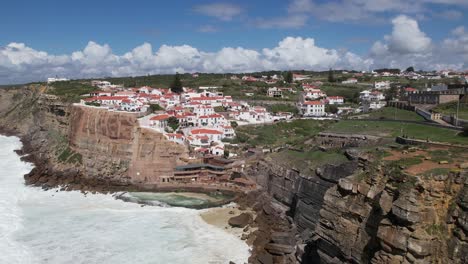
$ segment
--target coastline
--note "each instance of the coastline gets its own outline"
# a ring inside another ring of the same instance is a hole
[[[253,222],[244,228],[233,227],[229,225],[229,219],[240,215],[243,213],[248,213],[252,215],[254,220],[256,217],[256,213],[249,209],[245,209],[236,204],[232,203],[222,207],[218,207],[205,209],[200,211],[199,214],[200,216],[206,223],[233,235],[244,241],[248,246],[252,248],[255,237],[255,231],[257,231],[257,228],[253,226]]]
[[[221,203],[212,205],[208,209],[196,208],[206,210],[200,213],[202,221],[231,234],[245,241],[251,249],[248,263],[255,263],[262,255],[267,254],[265,247],[271,240],[271,235],[277,230],[291,230],[291,222],[286,219],[270,205],[271,199],[263,190],[256,190],[245,193],[231,190],[222,190],[234,195],[233,198],[226,200]],[[86,178],[79,168],[56,166],[48,158],[46,153],[41,153],[41,145],[47,142],[36,139],[33,133],[24,134],[14,129],[6,129],[0,125],[0,135],[19,137],[23,148],[14,151],[21,156],[21,160],[34,164],[33,170],[24,175],[25,184],[38,187],[47,190],[57,188],[58,191],[79,191],[84,194],[93,193],[111,194],[122,192],[182,192],[180,191],[206,193],[221,190],[213,186],[202,186],[210,188],[202,188],[198,186],[140,186],[129,183],[115,182],[108,180]],[[234,215],[229,214],[230,210],[221,207],[232,202],[238,203],[239,208],[250,208],[249,211],[254,212],[256,216],[246,232],[239,228],[231,228],[226,222]]]

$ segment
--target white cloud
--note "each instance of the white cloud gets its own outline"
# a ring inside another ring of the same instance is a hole
[[[425,17],[430,14],[437,17],[441,17],[451,19],[458,19],[463,15],[460,11],[454,10],[449,10],[437,13],[433,12],[432,5],[442,5],[445,7],[464,7],[468,6],[468,1],[464,0],[415,0],[411,1],[401,0],[332,0],[328,1],[308,0],[292,0],[287,11],[291,13],[306,14],[311,15],[319,19],[332,22],[350,21],[355,22],[363,21],[370,22],[383,21],[386,15],[398,13],[410,14],[419,17]]]
[[[212,25],[202,25],[204,26],[201,26],[196,30],[203,33],[213,33],[218,31],[218,28]]]
[[[400,15],[392,20],[393,26],[393,30],[391,35],[387,38],[388,42],[388,47],[390,52],[395,52],[404,54],[411,53],[423,53],[428,51],[431,47],[431,39],[423,32],[419,29],[418,22],[415,20],[403,15]]]
[[[299,14],[297,15],[292,15],[284,17],[275,18],[269,19],[258,19],[255,23],[257,27],[262,28],[299,28],[303,26],[307,23],[308,17],[304,15]]]
[[[11,83],[44,80],[48,77],[57,75],[72,78],[85,78],[109,76],[130,76],[152,74],[182,72],[243,72],[267,70],[306,69],[324,70],[330,68],[351,67],[359,69],[367,68],[370,64],[369,60],[362,59],[356,54],[317,46],[313,38],[288,37],[280,41],[275,48],[266,48],[260,51],[238,47],[226,47],[216,52],[205,52],[188,45],[176,46],[163,45],[154,52],[151,44],[145,43],[122,55],[115,55],[109,45],[101,45],[91,41],[83,50],[74,52],[69,55],[54,56],[42,51],[38,51],[19,43],[12,43],[5,47],[0,49],[0,83]]]
[[[383,40],[376,41],[370,49],[370,58],[374,60],[373,68],[388,67],[395,67],[401,69],[410,66],[415,66],[417,69],[430,70],[451,69],[458,70],[468,67],[468,34],[466,34],[463,27],[458,27],[452,31],[452,37],[446,39],[441,43],[433,43],[431,39],[423,32],[419,28],[417,21],[406,16],[398,16],[392,20],[393,28],[391,35],[384,36]]]
[[[196,12],[205,15],[215,17],[221,20],[225,21],[229,21],[243,12],[243,9],[239,6],[233,4],[227,3],[213,3],[211,4],[207,4],[195,6],[193,9]]]
[[[90,41],[83,49],[67,55],[51,55],[46,52],[36,50],[22,43],[11,43],[4,47],[0,47],[0,83],[15,83],[44,80],[48,77],[57,75],[70,78],[91,78],[109,76],[130,76],[182,72],[246,72],[268,70],[292,70],[304,69],[309,70],[346,69],[365,70],[386,67],[405,68],[412,65],[419,69],[431,70],[446,69],[463,69],[468,67],[468,34],[463,26],[455,28],[446,39],[439,43],[434,43],[419,27],[417,21],[406,16],[399,16],[394,19],[392,32],[373,44],[368,55],[361,56],[346,50],[338,50],[319,46],[314,38],[286,37],[274,47],[257,50],[240,47],[225,47],[215,52],[205,52],[189,45],[172,46],[163,45],[156,49],[149,43],[144,43],[121,55],[115,54],[108,44],[103,45]]]

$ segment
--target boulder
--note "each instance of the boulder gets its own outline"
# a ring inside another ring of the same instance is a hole
[[[294,246],[279,244],[270,243],[265,246],[265,250],[274,255],[283,255],[290,254],[294,252]]]
[[[251,214],[249,213],[243,213],[239,215],[232,217],[228,220],[229,225],[233,227],[239,228],[243,228],[245,227],[252,222],[253,219]]]

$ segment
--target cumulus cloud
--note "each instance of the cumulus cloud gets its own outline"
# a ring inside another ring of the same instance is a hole
[[[463,15],[460,11],[454,10],[448,10],[438,13],[432,12],[431,5],[440,5],[446,7],[464,7],[468,6],[468,1],[464,0],[415,0],[411,1],[399,0],[345,0],[332,0],[328,1],[308,0],[292,0],[289,6],[288,11],[292,13],[306,14],[311,15],[319,19],[334,22],[350,21],[354,22],[363,21],[381,21],[383,16],[389,14],[401,13],[414,15],[420,17],[424,17],[428,15],[452,19],[458,19]]]
[[[308,19],[308,17],[304,15],[292,15],[284,17],[275,18],[267,19],[259,18],[255,23],[257,27],[262,28],[297,28],[301,27],[305,25]]]
[[[205,15],[214,17],[224,21],[229,21],[233,19],[235,17],[241,14],[243,10],[241,7],[233,4],[227,3],[214,3],[210,4],[207,4],[195,6],[193,9],[195,12]]]
[[[315,38],[287,37],[278,42],[276,46],[257,50],[240,47],[225,47],[215,52],[205,52],[189,45],[172,46],[167,44],[155,49],[150,43],[144,43],[121,55],[115,54],[109,45],[91,41],[81,50],[64,55],[53,55],[43,51],[36,50],[22,43],[11,43],[4,47],[0,47],[0,84],[39,81],[55,75],[71,78],[94,78],[108,76],[132,76],[181,72],[205,72],[216,73],[231,72],[236,73],[269,70],[296,70],[301,69],[312,70],[343,69],[366,70],[385,67],[405,68],[412,65],[419,69],[429,70],[452,69],[466,69],[468,65],[468,33],[463,25],[453,29],[449,36],[441,42],[434,43],[419,27],[417,21],[406,16],[399,16],[393,19],[393,30],[372,45],[368,55],[361,56],[344,49],[330,49],[317,44]]]
[[[465,33],[464,27],[459,27],[453,30],[450,37],[446,39],[441,43],[435,43],[420,29],[417,20],[405,16],[398,16],[392,20],[393,26],[392,34],[386,36],[381,40],[375,42],[370,49],[370,57],[374,62],[373,66],[376,68],[381,67],[387,67],[404,68],[410,66],[414,66],[419,69],[428,70],[452,69],[456,70],[465,69],[468,65],[468,34]]]
[[[240,47],[225,47],[216,52],[205,52],[188,45],[175,46],[163,45],[156,50],[147,42],[122,55],[114,54],[110,46],[106,44],[103,45],[90,41],[84,49],[67,55],[55,56],[42,51],[35,50],[21,43],[12,43],[0,49],[0,83],[14,83],[31,81],[44,80],[48,77],[57,75],[72,78],[85,78],[109,76],[130,76],[182,72],[245,72],[267,70],[307,69],[324,70],[330,67],[337,68],[348,68],[365,69],[371,64],[370,60],[363,59],[351,52],[325,48],[317,46],[313,38],[287,37],[278,43],[276,47],[263,49],[259,51]]]

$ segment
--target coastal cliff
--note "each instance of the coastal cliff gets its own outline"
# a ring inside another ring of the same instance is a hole
[[[290,240],[280,247],[290,249],[280,252],[272,250],[267,245],[275,242],[271,236],[265,240],[264,247],[258,252],[265,252],[250,259],[254,263],[465,263],[468,249],[466,217],[468,212],[466,204],[468,191],[467,176],[468,172],[465,168],[418,178],[406,174],[400,167],[393,164],[385,164],[374,154],[347,151],[350,161],[337,165],[326,165],[317,167],[313,175],[303,175],[299,171],[279,166],[273,161],[265,158],[251,165],[249,174],[263,187],[263,191],[268,195],[271,204],[280,204],[276,208],[278,222],[288,218],[290,223],[282,221],[287,229],[295,232]],[[274,230],[277,225],[271,224],[268,228]],[[273,262],[261,262],[269,258]]]
[[[163,177],[171,175],[175,166],[185,164],[184,160],[188,155],[188,150],[184,146],[168,141],[162,134],[147,128],[138,127],[137,115],[131,113],[113,112],[98,108],[81,106],[63,102],[55,96],[44,93],[45,87],[38,85],[31,85],[27,87],[0,90],[0,126],[3,132],[20,136],[24,145],[23,154],[31,154],[23,158],[36,164],[32,172],[24,177],[27,183],[39,185],[46,188],[65,185],[67,189],[104,191],[105,190],[121,190],[125,188],[137,188],[156,185]]]
[[[167,140],[162,134],[150,129],[138,127],[136,114],[119,112],[112,112],[102,109],[75,105],[70,107],[70,125],[69,138],[71,148],[82,155],[83,170],[88,177],[93,178],[102,176],[114,181],[138,184],[154,184],[159,183],[161,178],[171,176],[175,166],[185,164],[182,159],[188,157],[188,151],[186,147]]]

